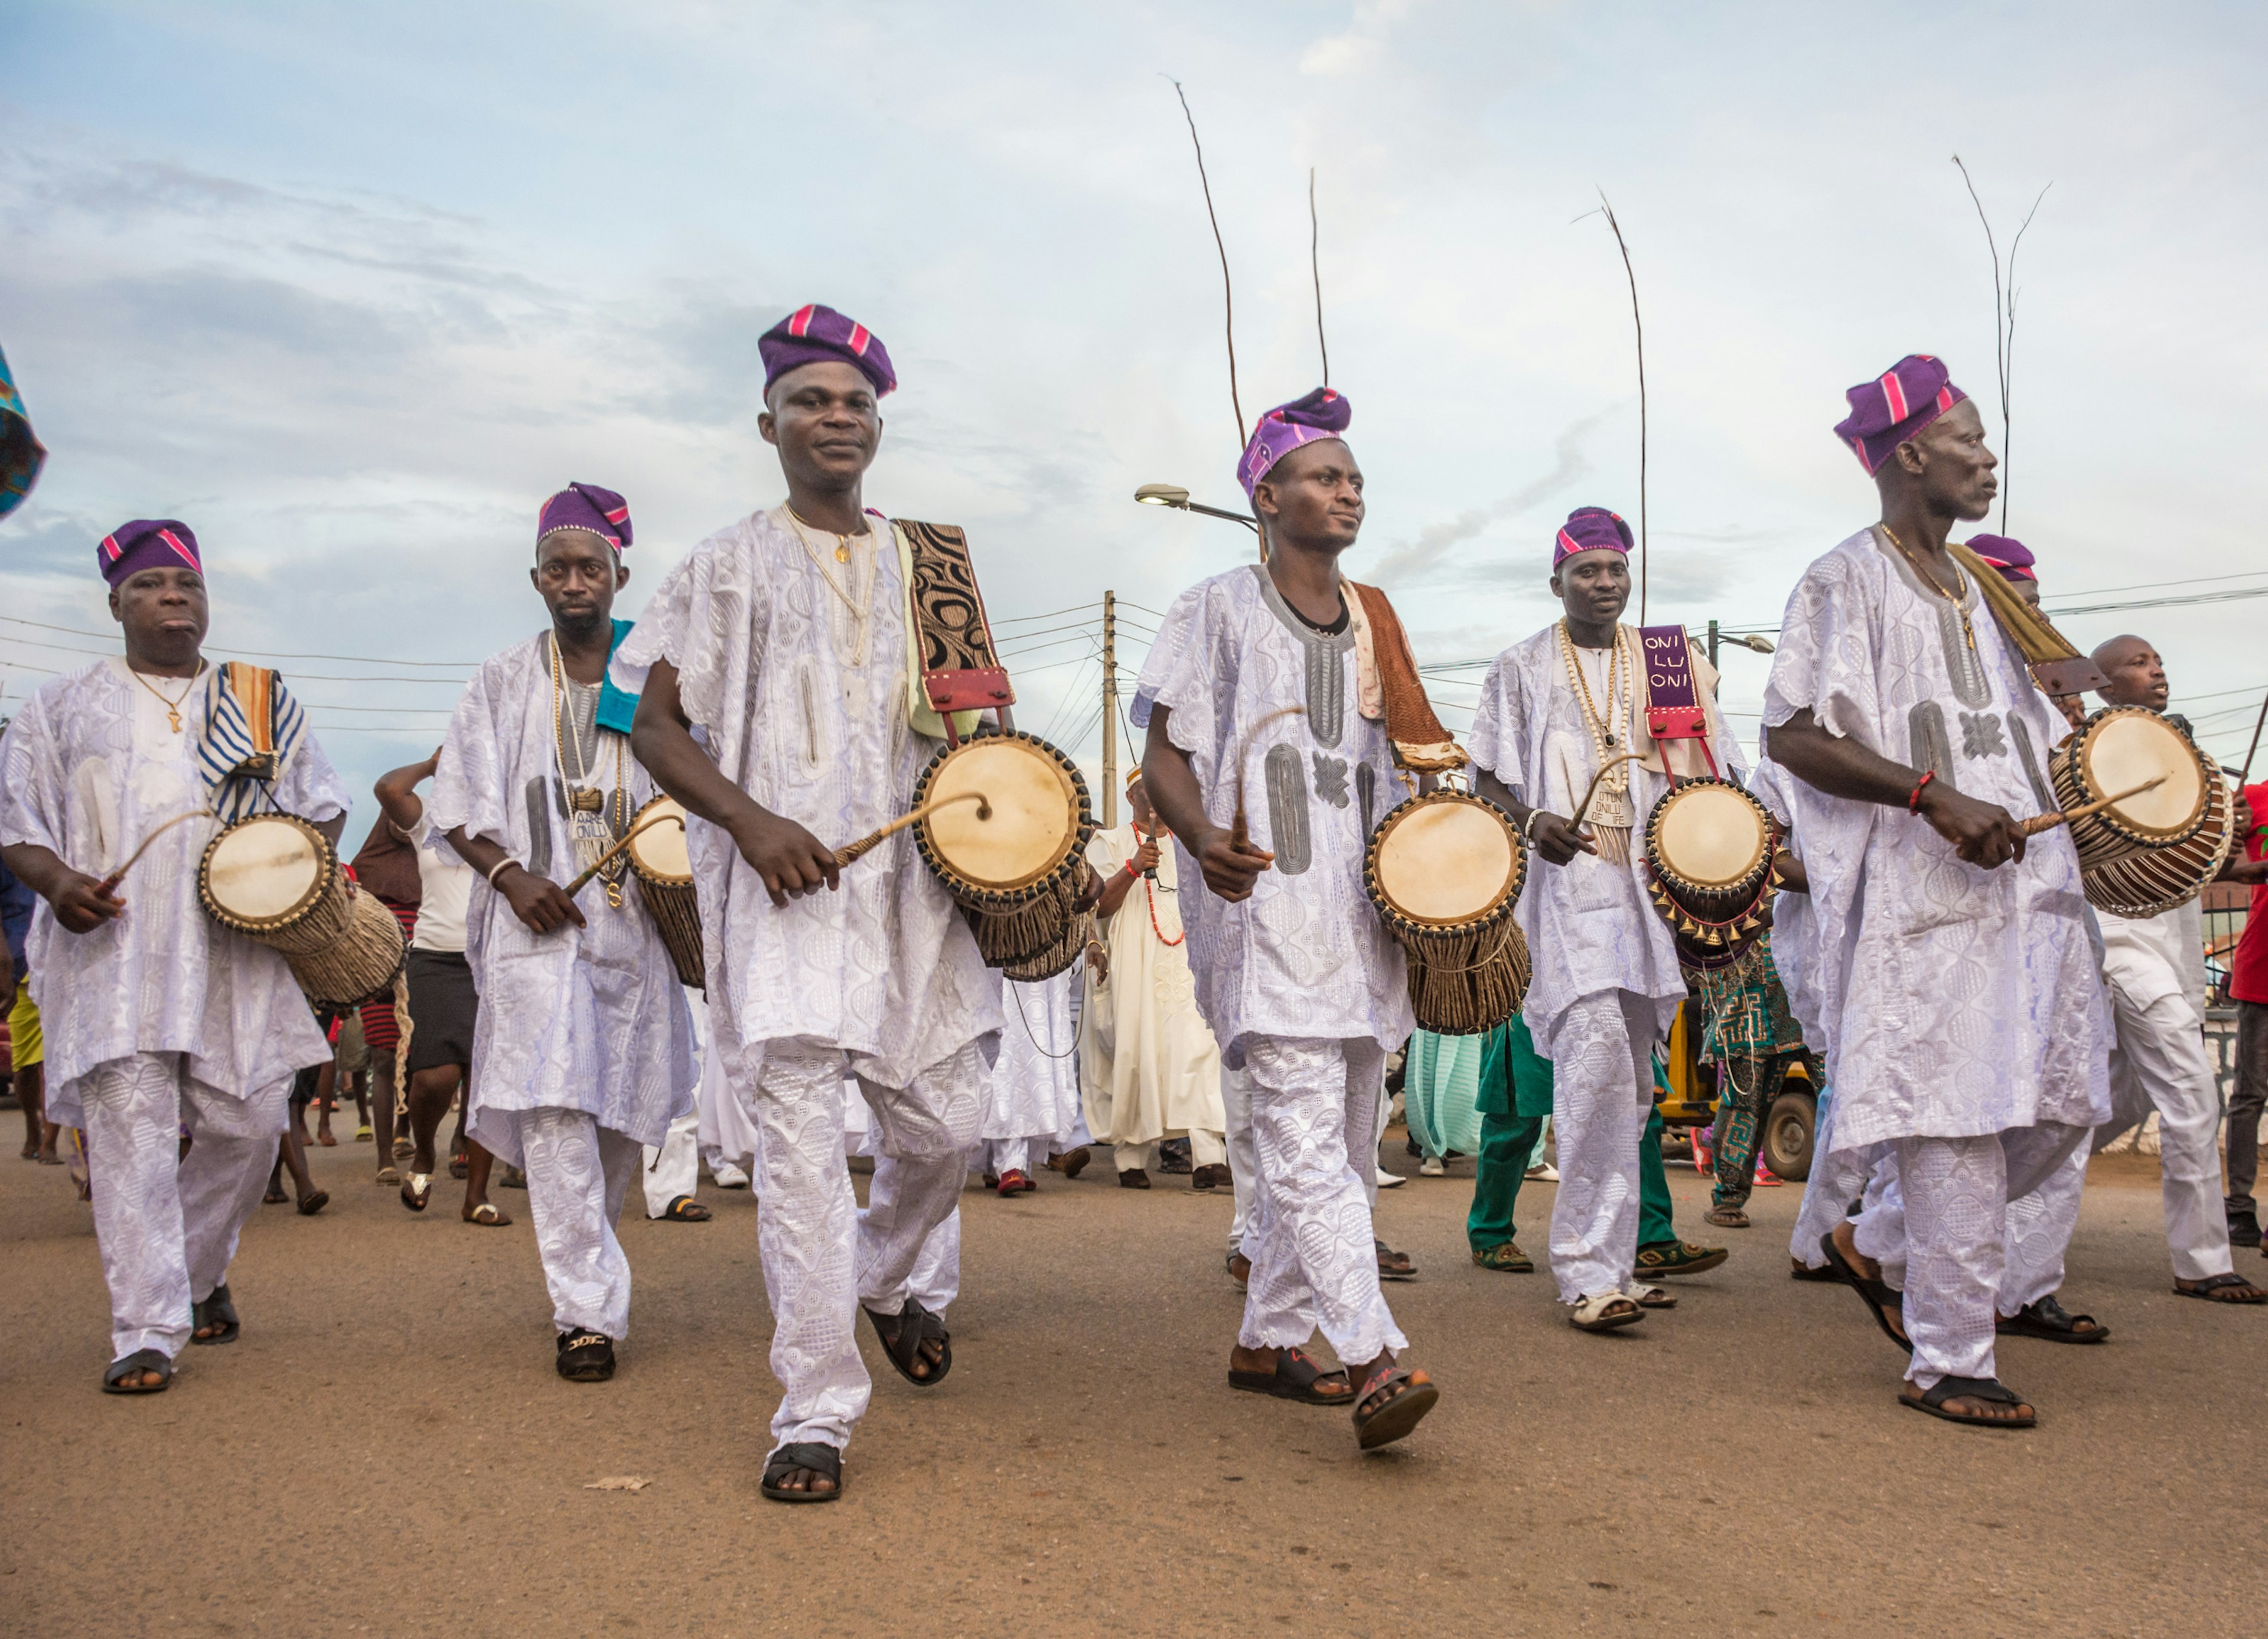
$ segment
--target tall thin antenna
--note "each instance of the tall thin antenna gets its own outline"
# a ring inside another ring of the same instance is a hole
[[[1640,531],[1639,537],[1641,624],[1646,621],[1647,575],[1647,508],[1646,488],[1647,446],[1647,410],[1643,347],[1643,327],[1634,273],[1625,241],[1615,213],[1601,188],[1602,209],[1617,242],[1630,286],[1636,337],[1641,431],[1639,489]]]
[[[2012,242],[2004,286],[2002,265],[1992,224],[1964,162],[1955,153],[1951,159],[1960,171],[1986,236],[1992,261],[1995,289],[1996,375],[2003,420],[2002,464],[1999,532],[2006,534],[2011,488],[2009,468],[2012,446],[2012,390],[2013,342],[2017,294],[2014,277],[2017,250],[2051,183],[2043,186]]]
[[[1311,224],[1311,271],[1314,282],[1319,346],[1322,354],[1322,385],[1328,387],[1329,380],[1327,340],[1324,330],[1322,301],[1320,284],[1319,255],[1319,224],[1315,198],[1315,170],[1311,166],[1309,194]]]
[[[1248,437],[1238,393],[1233,345],[1233,298],[1228,261],[1211,195],[1199,136],[1182,84],[1177,79],[1171,79],[1181,102],[1191,136],[1209,218],[1219,256],[1224,281],[1225,320],[1233,407],[1238,428],[1239,451],[1242,450]]]

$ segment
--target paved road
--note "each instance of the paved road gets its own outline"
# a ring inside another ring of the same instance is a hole
[[[368,1146],[315,1152],[333,1206],[315,1220],[264,1207],[248,1230],[233,1279],[247,1330],[233,1348],[191,1350],[171,1393],[139,1401],[99,1395],[107,1315],[89,1221],[59,1171],[0,1161],[0,1225],[17,1323],[1,1358],[0,1631],[9,1634],[404,1635],[1090,1633],[2230,1633],[2258,1630],[2268,1312],[2216,1310],[2169,1294],[2152,1161],[2108,1158],[2088,1194],[2066,1298],[2117,1329],[2100,1349],[2009,1343],[2003,1374],[2043,1407],[2029,1436],[1955,1430],[1895,1405],[1901,1363],[1845,1290],[1788,1282],[1784,1248],[1798,1190],[1766,1191],[1727,1268],[1683,1284],[1682,1307],[1610,1338],[1579,1335],[1559,1320],[1546,1279],[1475,1270],[1462,1242],[1469,1177],[1414,1181],[1383,1197],[1382,1231],[1424,1267],[1392,1302],[1446,1397],[1415,1438],[1364,1459],[1341,1415],[1228,1392],[1221,1374],[1240,1301],[1219,1269],[1229,1203],[1180,1187],[1122,1192],[1101,1169],[1014,1203],[966,1195],[966,1297],[954,1311],[957,1371],[932,1399],[902,1385],[863,1339],[880,1383],[838,1504],[793,1510],[762,1502],[755,1487],[774,1397],[750,1196],[706,1192],[718,1219],[702,1227],[627,1221],[637,1331],[610,1386],[558,1381],[523,1194],[503,1194],[519,1224],[482,1231],[439,1209],[414,1219],[367,1181]],[[1673,1172],[1681,1224],[1697,1225],[1702,1180]],[[1522,1227],[1535,1246],[1550,1190],[1535,1187]],[[652,1481],[637,1493],[585,1488],[622,1474]]]

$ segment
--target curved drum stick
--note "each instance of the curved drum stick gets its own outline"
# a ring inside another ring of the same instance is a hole
[[[1643,753],[1631,753],[1606,760],[1594,777],[1570,823],[1570,830],[1580,830],[1585,822],[1588,810],[1598,791],[1607,772],[1621,763],[1642,760]]]
[[[683,827],[684,822],[681,816],[671,812],[657,815],[635,827],[566,886],[563,891],[571,899],[601,871],[605,866],[625,850],[635,839],[645,830],[664,823],[674,823]]]
[[[886,825],[865,837],[834,851],[837,866],[847,866],[891,836],[925,818],[940,808],[955,803],[975,801],[979,805],[976,817],[981,821],[990,820],[993,812],[987,797],[982,792],[969,791],[938,798]]]
[[[218,818],[215,811],[208,808],[188,811],[161,823],[151,832],[126,861],[98,884],[97,892],[106,898],[112,896],[125,875],[158,836],[178,825],[200,817]]]
[[[2069,822],[2091,816],[2133,797],[2143,794],[2162,784],[2169,776],[2161,775],[2129,789],[2070,811],[2043,813],[2022,821],[2018,827],[2021,834],[2028,837],[2039,834]]]

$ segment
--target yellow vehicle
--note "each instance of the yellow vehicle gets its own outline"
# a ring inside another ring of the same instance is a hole
[[[1760,1158],[1773,1173],[1792,1182],[1807,1180],[1812,1163],[1816,1119],[1817,1091],[1803,1062],[1792,1060],[1780,1085],[1767,1102],[1759,1149]],[[1701,1032],[1690,1003],[1681,1004],[1666,1049],[1668,1087],[1657,1077],[1656,1104],[1666,1126],[1705,1127],[1714,1121],[1718,1101],[1716,1065],[1702,1062],[1699,1052]]]

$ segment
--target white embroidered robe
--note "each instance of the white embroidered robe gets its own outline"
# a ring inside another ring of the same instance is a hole
[[[1363,861],[1371,828],[1405,796],[1382,724],[1359,715],[1353,635],[1316,633],[1291,611],[1262,565],[1252,564],[1210,578],[1180,595],[1169,607],[1138,679],[1131,722],[1145,730],[1154,706],[1167,707],[1172,743],[1189,753],[1211,820],[1230,825],[1241,792],[1253,844],[1277,856],[1246,901],[1230,905],[1204,888],[1197,862],[1176,840],[1177,877],[1191,885],[1181,905],[1200,1010],[1232,1069],[1242,1066],[1244,1037],[1371,1040],[1391,1052],[1413,1029],[1403,951],[1386,931],[1363,888]]]
[[[510,1165],[523,1165],[519,1115],[544,1107],[578,1110],[641,1144],[659,1146],[673,1119],[692,1112],[699,1073],[689,1011],[660,933],[625,874],[621,907],[610,907],[603,881],[594,878],[575,899],[587,926],[538,934],[521,922],[503,894],[481,881],[471,886],[466,953],[481,997],[473,1054],[468,1131]],[[426,809],[434,829],[490,840],[532,871],[563,886],[580,870],[561,808],[558,742],[548,634],[539,634],[483,662],[460,700],[446,735]],[[654,787],[620,733],[600,728],[589,783],[605,790],[609,826],[652,797]]]
[[[1804,937],[1782,923],[1773,950],[1808,1038],[1825,1051],[1838,1151],[1897,1138],[1977,1136],[2048,1122],[2094,1126],[2109,1118],[2107,1015],[2073,846],[2063,828],[2030,839],[2024,861],[1990,871],[1963,863],[1925,820],[1897,809],[1830,797],[1790,775],[1781,778],[1811,888]],[[2044,757],[2065,731],[1970,584],[1962,603],[1973,650],[1952,600],[1926,592],[1905,561],[1872,527],[1847,539],[1809,567],[1791,597],[1765,698],[1766,731],[1808,707],[1822,727],[2025,818],[2052,807]]]
[[[665,658],[677,669],[681,705],[710,758],[757,803],[839,848],[909,812],[915,782],[942,745],[909,729],[906,592],[887,526],[878,517],[846,565],[816,563],[787,525],[781,511],[756,513],[704,540],[667,574],[613,661],[619,686],[639,689],[652,662]],[[760,1076],[766,1043],[799,1037],[845,1048],[858,1074],[894,1088],[1002,1026],[999,976],[987,969],[958,908],[904,830],[843,870],[839,891],[811,893],[778,908],[726,833],[696,818],[688,830],[706,946],[711,1021],[737,1045],[732,1059],[744,1084]],[[855,617],[823,577],[829,574],[870,612],[862,647]]]

